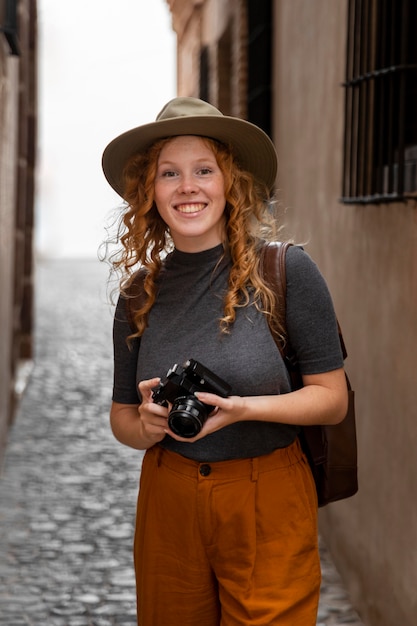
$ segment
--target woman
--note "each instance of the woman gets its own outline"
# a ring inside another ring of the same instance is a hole
[[[124,271],[114,324],[115,372],[111,424],[115,437],[123,444],[146,451],[142,467],[134,546],[138,604],[138,623],[142,626],[172,626],[315,625],[320,587],[320,568],[317,534],[317,499],[313,479],[297,438],[299,425],[339,422],[346,414],[347,394],[335,316],[327,287],[316,266],[301,248],[290,246],[286,260],[287,285],[286,328],[302,374],[304,388],[291,392],[288,374],[267,322],[274,316],[274,295],[262,279],[261,252],[265,229],[274,225],[269,211],[277,164],[274,146],[261,129],[243,120],[224,116],[208,103],[192,98],[176,98],[167,104],[154,122],[129,131],[113,140],[103,154],[103,169],[110,184],[126,200],[120,255],[112,260],[115,268]],[[230,393],[220,393],[216,384],[207,391],[188,392],[210,412],[200,431],[177,430],[171,412],[177,395],[184,395],[181,372],[191,358],[232,387]],[[132,284],[140,282],[141,301],[129,297],[132,271],[142,265]]]

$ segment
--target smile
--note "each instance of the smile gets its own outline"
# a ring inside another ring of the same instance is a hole
[[[188,203],[186,204],[180,204],[175,206],[175,209],[181,213],[196,213],[200,212],[206,207],[206,203]]]

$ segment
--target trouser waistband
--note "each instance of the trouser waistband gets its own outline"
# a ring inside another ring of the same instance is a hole
[[[193,478],[202,476],[208,480],[240,479],[249,476],[253,479],[259,473],[270,471],[280,468],[284,468],[299,462],[303,455],[299,441],[298,438],[286,448],[280,448],[269,454],[251,458],[211,462],[201,462],[193,460],[158,446],[149,449],[147,454],[156,455],[158,465],[162,464],[176,472]]]

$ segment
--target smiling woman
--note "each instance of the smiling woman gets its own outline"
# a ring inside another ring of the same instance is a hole
[[[263,273],[264,237],[273,238],[276,226],[271,207],[277,160],[273,143],[261,129],[239,118],[227,117],[207,102],[192,98],[175,98],[164,107],[155,122],[134,128],[113,140],[103,153],[103,168],[108,181],[125,201],[121,215],[119,252],[111,258],[114,268],[123,271],[114,323],[114,388],[110,419],[114,437],[127,446],[147,450],[142,467],[134,546],[139,625],[250,626],[296,624],[315,626],[320,588],[320,568],[317,527],[317,497],[311,472],[298,440],[299,425],[337,422],[345,415],[347,392],[336,319],[325,282],[315,265],[302,249],[291,245],[286,259],[288,334],[303,376],[303,388],[292,392],[286,367],[267,323],[278,300]],[[187,428],[192,418],[197,427]]]

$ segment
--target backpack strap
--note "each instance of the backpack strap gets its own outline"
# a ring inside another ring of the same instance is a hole
[[[273,316],[280,322],[280,326],[285,334],[285,342],[277,340],[276,333],[272,333],[279,349],[289,369],[292,370],[296,367],[295,356],[292,352],[290,342],[286,330],[286,290],[287,286],[286,275],[286,254],[289,247],[294,244],[287,242],[268,242],[264,245],[262,259],[262,273],[267,283],[272,289],[275,295],[276,300],[276,304]],[[337,320],[339,339],[344,360],[346,359],[347,353],[340,325]],[[270,321],[271,330],[274,323]]]
[[[275,296],[275,305],[272,317],[268,317],[268,322],[272,336],[281,354],[290,376],[292,389],[297,389],[302,387],[302,380],[301,375],[297,366],[295,355],[291,348],[286,326],[286,289],[287,285],[286,276],[286,254],[288,249],[292,244],[288,242],[267,242],[264,247],[262,261],[263,266],[262,271],[263,276],[269,286],[272,290]],[[275,331],[279,329],[280,335]]]
[[[288,242],[278,242],[268,242],[263,246],[262,265],[262,275],[268,285],[273,291],[275,298],[275,305],[272,317],[267,319],[273,336],[279,350],[288,367],[289,354],[290,350],[286,328],[286,254],[288,249],[292,244]],[[284,333],[284,337],[280,338],[274,330],[274,328],[278,328]]]

